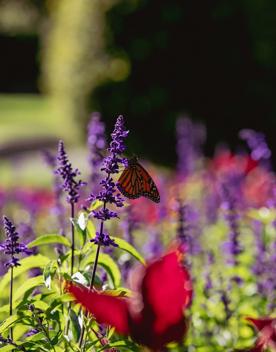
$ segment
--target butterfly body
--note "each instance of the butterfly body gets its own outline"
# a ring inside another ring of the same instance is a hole
[[[133,199],[139,198],[139,197],[143,196],[157,203],[161,202],[160,201],[160,196],[157,188],[153,180],[147,171],[138,163],[137,158],[133,158],[128,161],[128,165],[121,174],[117,183],[117,187],[122,194],[128,198]]]

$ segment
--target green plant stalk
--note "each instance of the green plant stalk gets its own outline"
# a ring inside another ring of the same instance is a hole
[[[71,248],[71,264],[70,271],[71,277],[72,277],[74,270],[74,261],[75,243],[75,229],[73,220],[75,215],[74,203],[72,201],[71,204],[71,243],[72,241]],[[70,320],[69,315],[71,308],[71,301],[68,306],[68,318],[65,331],[65,334],[68,335],[70,324]]]
[[[71,276],[73,275],[74,267],[74,260],[75,242],[75,229],[73,221],[75,214],[74,203],[71,203],[71,239],[72,243],[71,248],[71,271],[70,269]]]
[[[94,263],[92,275],[89,288],[92,289],[94,284],[96,273],[97,266],[100,252],[101,243],[98,243],[98,245]],[[85,328],[84,324],[83,324],[79,341],[79,348],[81,348],[82,347],[85,330]],[[103,232],[103,226],[104,222],[102,221],[101,220],[100,231],[100,236]],[[103,206],[103,209],[107,208],[106,207],[106,201]],[[85,312],[85,317],[87,317],[88,313],[88,311]]]
[[[9,312],[10,316],[12,316],[13,310],[13,266],[11,266],[10,284],[10,288],[9,303]],[[13,329],[11,326],[10,331],[10,339],[13,340]]]

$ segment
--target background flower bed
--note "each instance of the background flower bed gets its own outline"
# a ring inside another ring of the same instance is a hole
[[[201,150],[205,135],[204,127],[186,118],[180,118],[177,127],[177,137],[178,166],[176,171],[154,167],[148,163],[147,168],[157,184],[162,202],[156,204],[145,198],[129,201],[127,206],[118,210],[119,219],[113,219],[106,228],[119,244],[119,248],[108,247],[100,255],[95,285],[124,296],[129,296],[127,274],[139,261],[150,260],[166,252],[174,240],[178,239],[186,252],[185,262],[191,273],[193,281],[193,301],[189,313],[189,328],[187,337],[181,344],[168,347],[171,351],[223,351],[248,348],[254,344],[255,334],[245,317],[273,316],[275,312],[275,293],[276,279],[274,273],[275,251],[275,177],[270,164],[270,151],[266,144],[264,136],[251,130],[243,131],[240,136],[250,145],[243,144],[243,150],[233,154],[226,148],[219,148],[212,159],[205,158]],[[2,265],[1,291],[1,320],[0,331],[3,336],[7,336],[9,329],[13,325],[14,342],[26,344],[30,350],[37,348],[43,338],[46,348],[49,343],[42,331],[32,331],[38,324],[30,307],[34,306],[42,316],[56,351],[63,350],[69,339],[69,349],[77,350],[81,331],[78,308],[69,309],[71,298],[64,292],[63,281],[70,278],[70,235],[71,230],[70,211],[65,201],[65,196],[59,187],[61,180],[53,173],[53,188],[41,190],[30,188],[3,189],[1,193],[1,211],[14,219],[21,240],[35,250],[34,254],[21,259],[21,266],[15,269],[14,315],[8,319],[9,276]],[[76,238],[74,280],[89,286],[92,265],[95,260],[96,245],[88,241],[95,238],[98,222],[87,215],[83,207],[89,207],[88,197],[99,185],[93,177],[87,177],[88,185],[80,194],[81,199],[77,207],[73,224]],[[90,331],[86,348],[88,352],[94,348],[89,343],[95,344],[97,350],[115,345],[120,349],[133,350],[140,349],[127,339],[121,339],[112,329],[102,332],[107,339],[106,347],[101,345],[101,339]],[[45,173],[56,167],[55,157],[47,154]],[[71,314],[67,341],[61,332],[67,324],[68,308]],[[102,176],[98,169],[87,164],[90,175],[98,173],[97,180]],[[102,203],[95,201],[89,211],[98,210]],[[90,162],[96,150],[88,149]],[[12,350],[13,346],[4,346],[3,351]],[[90,142],[94,130],[89,131]],[[6,260],[1,251],[1,262]]]

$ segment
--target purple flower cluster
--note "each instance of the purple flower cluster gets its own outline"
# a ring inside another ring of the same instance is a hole
[[[127,136],[129,132],[125,129],[123,116],[118,116],[113,133],[111,135],[112,139],[108,148],[109,154],[103,161],[103,166],[101,170],[106,173],[106,177],[100,183],[102,189],[97,196],[91,195],[89,200],[99,200],[103,202],[103,206],[100,210],[96,210],[92,211],[93,217],[102,221],[101,227],[101,231],[97,235],[93,242],[101,244],[105,246],[112,245],[114,246],[114,241],[108,240],[109,236],[108,234],[103,234],[103,222],[118,216],[116,212],[111,210],[107,208],[107,204],[114,205],[117,207],[123,207],[123,199],[120,193],[116,190],[116,185],[111,175],[119,172],[119,163],[126,164],[126,160],[120,156],[125,150],[124,140]]]
[[[91,167],[91,173],[90,180],[94,188],[100,177],[99,168],[102,163],[103,159],[102,153],[106,146],[105,131],[105,124],[101,121],[101,117],[98,112],[94,112],[91,116],[90,121],[88,125],[88,136],[87,143],[89,151],[89,163]]]
[[[246,141],[248,145],[251,150],[251,156],[253,160],[266,160],[270,159],[271,155],[271,152],[266,142],[265,136],[263,133],[257,132],[251,129],[244,129],[240,131],[239,135],[241,139]]]
[[[31,253],[31,251],[23,244],[21,244],[17,241],[19,240],[19,236],[14,225],[12,223],[5,215],[3,218],[4,228],[7,238],[5,242],[0,245],[0,250],[3,250],[6,255],[10,256],[10,258],[5,264],[6,267],[9,268],[13,267],[20,266],[19,260],[20,259],[15,256],[21,253],[27,254],[27,255]]]
[[[177,167],[178,171],[181,175],[186,176],[195,170],[196,164],[201,153],[201,148],[206,138],[206,133],[204,125],[200,124],[196,124],[192,122],[192,120],[187,117],[182,117],[177,120],[176,130],[177,134],[177,147],[178,163]]]
[[[238,257],[243,251],[243,249],[240,243],[239,220],[239,215],[237,211],[236,199],[231,191],[231,187],[227,183],[223,183],[221,189],[222,203],[222,207],[224,211],[224,217],[229,226],[229,230],[228,241],[225,242],[223,246],[226,253],[228,254],[227,263],[232,266],[235,266],[239,264]]]
[[[54,182],[53,180],[54,185],[55,205],[53,209],[53,212],[57,217],[60,229],[59,228],[59,233],[63,235],[65,234],[65,211],[64,206],[62,203],[62,188],[60,184],[59,178],[55,170],[56,170],[57,164],[57,159],[55,155],[46,149],[44,152],[43,150],[44,159],[47,165],[50,167],[54,174]]]
[[[71,163],[69,162],[67,154],[65,150],[63,141],[60,141],[58,147],[58,154],[57,158],[58,166],[56,170],[56,174],[60,175],[63,180],[63,184],[62,187],[65,192],[67,192],[67,203],[73,204],[78,202],[80,196],[79,192],[81,187],[87,184],[80,180],[76,181],[76,177],[80,175],[79,169],[73,169]]]

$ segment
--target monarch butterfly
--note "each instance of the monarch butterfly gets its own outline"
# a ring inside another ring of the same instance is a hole
[[[143,196],[148,198],[154,202],[159,203],[160,201],[160,196],[157,188],[153,180],[149,174],[138,162],[137,157],[128,160],[128,165],[121,174],[117,183],[117,187],[122,194],[128,198],[134,199]]]

